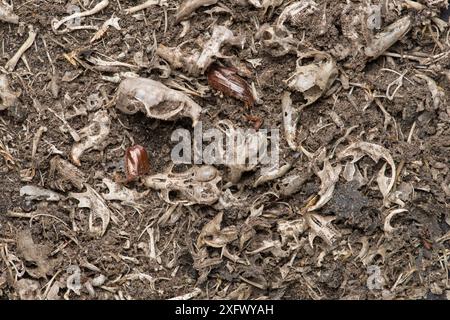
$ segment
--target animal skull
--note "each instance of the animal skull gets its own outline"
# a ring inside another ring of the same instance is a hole
[[[289,53],[295,53],[298,42],[291,33],[284,29],[275,28],[265,23],[256,34],[256,39],[259,39],[266,51],[270,53],[273,56],[278,57],[283,56]]]
[[[20,95],[20,92],[14,92],[10,87],[9,80],[6,75],[0,75],[0,111],[8,108],[16,104],[17,100]]]
[[[127,78],[120,83],[117,94],[116,107],[125,114],[133,114],[139,111],[145,112],[148,117],[164,120],[172,120],[183,117],[190,117],[193,121],[193,127],[197,123],[200,116],[201,107],[185,94],[179,91],[172,89],[157,81],[151,79],[141,78]]]
[[[13,12],[13,7],[12,5],[8,5],[5,1],[0,0],[0,21],[9,22],[9,23],[18,24],[19,20],[19,17],[15,14]]]
[[[166,173],[145,177],[143,180],[145,185],[150,188],[160,191],[160,195],[167,203],[176,204],[181,204],[188,206],[195,204],[202,204],[211,205],[218,201],[221,193],[217,185],[222,179],[217,170],[212,166],[204,165],[206,166],[194,167],[184,172],[176,173],[172,172],[172,168]],[[175,199],[171,199],[171,194],[175,193],[176,197]]]
[[[400,19],[386,27],[386,29],[376,35],[369,45],[365,49],[364,51],[367,56],[373,59],[378,57],[399,40],[403,38],[410,29],[412,22],[410,16],[405,17]]]
[[[303,107],[310,105],[319,99],[331,86],[338,75],[338,71],[334,60],[328,53],[317,51],[308,51],[300,56],[297,62],[297,67],[295,72],[288,80],[287,78],[289,88],[293,89],[302,93],[305,101]],[[312,63],[305,65],[300,65],[301,61],[306,58],[315,58]]]

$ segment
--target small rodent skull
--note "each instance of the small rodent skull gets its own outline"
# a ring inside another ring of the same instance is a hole
[[[317,51],[310,51],[301,55],[297,61],[297,68],[293,75],[288,80],[288,87],[302,93],[305,102],[303,106],[307,106],[318,100],[331,86],[338,75],[338,71],[334,60],[328,53]],[[311,63],[304,65],[300,65],[303,59],[309,59],[311,58],[315,59]]]
[[[160,196],[168,203],[175,204],[182,204],[186,206],[197,204],[202,204],[211,205],[218,201],[221,192],[217,185],[222,178],[215,167],[207,165],[193,167],[186,171],[179,173],[174,173],[171,169],[166,173],[145,177],[143,180],[146,186],[159,191]]]

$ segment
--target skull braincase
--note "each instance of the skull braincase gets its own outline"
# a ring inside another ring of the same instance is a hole
[[[179,91],[172,89],[157,81],[151,79],[141,78],[127,78],[120,83],[117,94],[116,107],[125,114],[133,114],[139,111],[145,112],[148,117],[164,120],[173,120],[184,117],[190,117],[193,121],[193,127],[197,123],[201,111],[201,107],[185,94]]]
[[[218,201],[221,192],[217,185],[222,179],[217,170],[213,166],[205,165],[203,166],[193,167],[183,172],[174,173],[171,168],[168,172],[146,177],[143,183],[148,187],[159,191],[160,196],[168,203],[175,204],[181,204],[187,206],[195,204],[204,204],[211,205]],[[174,199],[171,194],[175,193],[177,197]]]
[[[277,57],[285,55],[289,53],[295,53],[297,47],[299,43],[297,39],[293,35],[293,34],[286,29],[281,29],[273,27],[268,24],[263,24],[255,36],[257,40],[259,39],[264,49],[268,52],[273,56]]]
[[[314,58],[313,62],[309,64],[301,66],[298,65],[294,74],[290,77],[288,85],[291,89],[301,92],[306,101],[304,106],[310,105],[321,97],[331,86],[338,74],[338,71],[335,63],[331,56],[322,52],[308,52],[299,58],[298,62],[305,58]]]

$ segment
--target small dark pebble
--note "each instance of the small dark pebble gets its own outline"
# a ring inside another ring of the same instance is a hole
[[[450,16],[450,5],[447,9],[443,10],[442,11],[440,15],[440,18],[448,22],[448,20]]]
[[[22,123],[26,119],[28,115],[28,111],[26,106],[20,103],[17,103],[9,108],[8,110],[9,116],[10,116],[16,120],[17,122]]]
[[[28,200],[24,200],[21,204],[21,208],[24,212],[28,213],[36,210],[36,206],[33,202],[33,201]]]

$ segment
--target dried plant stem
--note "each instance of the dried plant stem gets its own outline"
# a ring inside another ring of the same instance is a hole
[[[32,156],[31,156],[33,161],[34,161],[37,150],[38,145],[39,141],[40,140],[43,133],[47,131],[47,127],[43,126],[41,126],[37,131],[33,140],[32,151]]]

